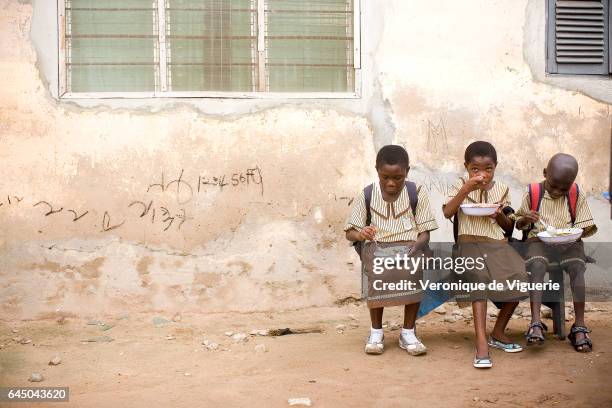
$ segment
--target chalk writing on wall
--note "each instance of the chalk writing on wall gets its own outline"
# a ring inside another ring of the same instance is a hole
[[[82,222],[91,218],[93,214],[102,214],[99,225],[92,219],[93,227],[101,228],[99,232],[107,232],[119,229],[135,219],[145,219],[153,225],[159,225],[163,232],[171,230],[180,231],[186,222],[194,218],[189,216],[187,210],[184,205],[192,201],[196,195],[205,194],[216,189],[219,193],[228,188],[256,188],[258,193],[263,196],[264,192],[263,176],[260,167],[256,166],[240,171],[214,175],[201,174],[190,178],[186,177],[185,170],[181,169],[176,176],[167,177],[166,172],[162,170],[160,179],[148,185],[144,193],[146,195],[156,193],[169,193],[177,205],[169,205],[162,199],[158,202],[159,197],[152,199],[148,197],[138,200],[131,200],[126,206],[125,214],[113,215],[108,209],[85,208],[72,208],[72,205],[46,199],[32,200],[32,208],[40,209],[42,217],[68,217],[73,223]],[[0,211],[7,208],[16,206],[24,202],[25,197],[9,194],[0,199]]]
[[[448,142],[446,127],[443,119],[441,118],[437,121],[427,120],[427,146],[428,150],[432,151],[437,152],[441,150],[447,151],[449,147]]]
[[[222,191],[226,186],[230,186],[234,188],[241,186],[259,186],[260,193],[263,197],[264,191],[264,187],[262,173],[258,165],[253,168],[249,168],[244,171],[228,174],[206,175],[200,175],[193,181],[186,179],[183,168],[175,178],[169,177],[162,171],[160,179],[156,182],[149,185],[146,191],[150,192],[154,191],[169,192],[175,195],[176,202],[181,205],[189,203],[193,199],[196,194],[204,193],[208,191],[207,187],[215,187]]]
[[[0,207],[4,206],[4,205],[8,206],[12,206],[17,205],[22,201],[23,201],[24,197],[14,196],[7,195],[5,200],[3,197],[0,201]]]

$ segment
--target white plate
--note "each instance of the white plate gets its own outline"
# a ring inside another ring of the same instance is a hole
[[[474,216],[487,216],[495,214],[499,206],[493,204],[489,207],[479,207],[473,204],[462,204],[460,207],[463,212],[467,215]]]
[[[552,235],[547,231],[539,232],[537,235],[540,240],[546,243],[568,243],[577,241],[581,236],[584,230],[580,228],[568,228],[566,229],[560,229],[557,231],[567,232],[569,235]]]

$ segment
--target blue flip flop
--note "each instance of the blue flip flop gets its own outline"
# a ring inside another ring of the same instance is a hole
[[[490,356],[482,357],[477,357],[477,355],[474,359],[473,366],[476,368],[491,368],[493,364],[491,359]]]
[[[491,347],[496,348],[508,353],[515,353],[523,351],[523,347],[519,344],[515,343],[506,343],[496,339],[493,337],[489,337],[488,341],[488,345]]]

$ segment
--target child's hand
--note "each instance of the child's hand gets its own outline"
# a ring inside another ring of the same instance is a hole
[[[498,215],[502,213],[502,205],[500,204],[498,204],[499,206],[494,214],[489,215],[490,218],[495,219],[499,216]]]
[[[368,241],[373,241],[376,233],[376,227],[372,226],[365,226],[359,233],[359,240],[361,241],[370,240]]]
[[[480,175],[476,175],[463,184],[462,189],[463,189],[468,192],[471,192],[480,189],[484,184],[484,177]]]
[[[534,211],[530,211],[530,212],[526,214],[522,217],[525,224],[529,224],[538,222],[540,217],[538,212]]]

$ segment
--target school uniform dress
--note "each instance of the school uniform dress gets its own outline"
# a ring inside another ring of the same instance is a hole
[[[395,202],[384,202],[379,182],[375,182],[372,189],[372,195],[370,204],[371,224],[377,228],[375,242],[366,241],[363,247],[361,256],[367,291],[367,304],[369,308],[373,308],[420,303],[422,295],[420,281],[422,277],[422,265],[414,270],[408,269],[403,264],[399,267],[385,268],[383,272],[375,273],[374,263],[376,258],[392,257],[396,254],[403,254],[412,246],[421,232],[436,230],[438,226],[430,208],[429,196],[423,187],[417,185],[417,194],[418,200],[414,215],[411,208],[408,192],[405,185]],[[344,230],[354,229],[358,231],[366,226],[367,218],[367,212],[364,192],[362,191],[354,201],[351,211],[346,223]],[[376,290],[375,285],[376,280],[388,283],[403,283],[408,286],[407,282],[413,282],[413,289],[383,290]],[[420,251],[411,255],[411,257],[419,257],[423,253]]]
[[[502,228],[495,220],[490,217],[471,216],[466,214],[459,207],[457,215],[458,228],[457,251],[457,257],[479,259],[483,261],[477,266],[466,268],[464,273],[454,273],[455,279],[463,282],[476,283],[483,283],[488,287],[484,290],[459,291],[455,294],[458,302],[469,302],[488,299],[499,302],[515,301],[528,296],[525,292],[520,291],[517,284],[512,290],[508,282],[528,282],[528,276],[526,272],[524,260],[509,244]],[[502,208],[510,206],[511,200],[509,187],[501,182],[495,181],[490,190],[476,190],[471,192],[461,204],[476,203],[502,204]],[[448,200],[455,197],[465,182],[463,177],[449,187]],[[488,285],[494,281],[503,285],[503,290],[489,290]]]
[[[597,228],[594,222],[585,194],[579,190],[576,205],[576,217],[573,226],[567,197],[563,196],[553,199],[547,191],[543,189],[542,199],[539,210],[540,218],[549,225],[560,229],[572,227],[583,229],[582,239],[591,236],[597,232]],[[547,229],[539,220],[538,222],[525,226],[524,230],[528,231],[525,259],[528,268],[533,263],[539,260],[544,262],[548,265],[552,263],[557,263],[562,267],[566,268],[572,264],[579,264],[586,268],[586,257],[582,240],[573,243],[561,245],[549,245],[539,240],[537,234]],[[529,213],[531,208],[528,189],[523,198],[521,206],[515,215],[517,219]]]

